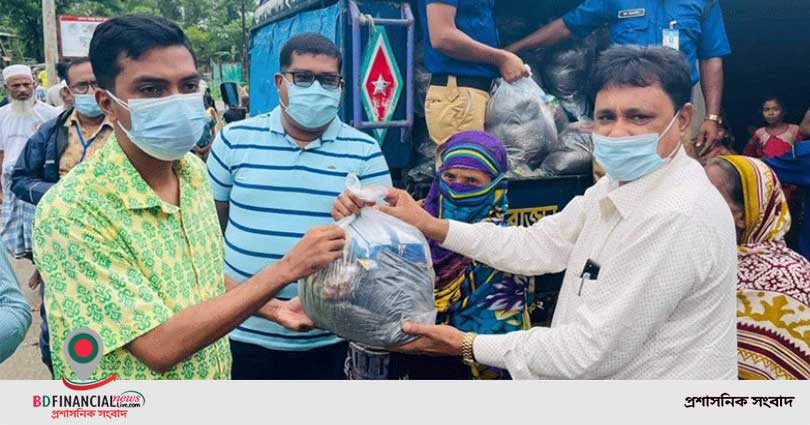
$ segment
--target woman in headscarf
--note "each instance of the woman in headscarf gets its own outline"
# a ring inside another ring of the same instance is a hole
[[[442,248],[434,241],[430,241],[433,265],[436,274],[434,294],[438,313],[437,322],[453,326],[461,330],[487,334],[496,334],[525,329],[530,326],[527,309],[530,295],[529,278],[507,274]],[[504,217],[508,208],[506,173],[508,169],[507,153],[501,142],[490,134],[480,131],[465,131],[452,136],[442,147],[439,159],[440,163],[428,194],[423,203],[424,209],[436,217],[471,223],[487,222],[507,227]],[[414,379],[491,379],[508,378],[506,371],[480,366],[468,367],[457,357],[442,358],[394,354],[392,367],[396,374]]]
[[[738,355],[739,375],[740,379],[810,379],[810,262],[785,246],[784,237],[790,227],[791,219],[784,193],[774,172],[763,161],[735,154],[712,159],[706,167],[707,175],[729,204],[738,232]]]
[[[430,241],[432,260],[436,277],[434,291],[438,323],[451,325],[461,330],[486,334],[495,334],[530,328],[527,308],[533,291],[531,278],[507,274],[442,248],[435,241]],[[487,221],[505,227],[504,217],[508,207],[506,173],[509,167],[506,150],[497,138],[483,131],[465,131],[452,136],[442,147],[439,156],[439,165],[427,196],[423,201],[423,208],[436,217],[472,223]],[[397,379],[501,379],[510,377],[506,371],[482,366],[469,367],[463,364],[461,357],[430,357],[392,353],[388,367],[388,353],[350,344],[349,376],[356,379],[380,379],[382,375]],[[357,212],[364,204],[348,194],[342,194],[336,202],[332,214],[336,220]]]

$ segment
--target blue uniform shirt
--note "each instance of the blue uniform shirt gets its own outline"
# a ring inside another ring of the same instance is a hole
[[[430,42],[427,20],[427,5],[431,3],[443,3],[456,8],[455,24],[458,29],[473,39],[479,42],[495,48],[498,48],[498,37],[493,13],[494,5],[494,0],[419,0],[419,9],[420,19],[423,24],[424,62],[429,71],[434,74],[448,74],[457,76],[495,78],[500,75],[496,67],[486,64],[467,62],[454,59],[434,49]]]
[[[698,60],[729,55],[731,51],[726,34],[719,0],[587,0],[562,18],[565,24],[576,37],[584,37],[599,27],[607,25],[611,30],[611,41],[616,44],[662,45],[662,32],[672,21],[676,21],[674,28],[680,32],[680,49],[684,54],[691,68],[692,83],[697,83],[699,79]]]

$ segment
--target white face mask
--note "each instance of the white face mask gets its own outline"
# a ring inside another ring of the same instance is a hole
[[[134,98],[125,103],[107,90],[107,92],[114,100],[130,112],[131,128],[126,130],[117,120],[116,123],[135,145],[150,156],[163,161],[171,161],[179,159],[189,152],[202,135],[208,120],[204,107],[203,97],[201,93],[180,94],[157,98]]]

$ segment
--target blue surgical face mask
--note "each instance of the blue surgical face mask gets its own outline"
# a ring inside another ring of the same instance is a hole
[[[96,101],[94,95],[88,94],[74,94],[74,105],[77,111],[81,114],[87,117],[92,118],[96,118],[102,115],[103,113]]]
[[[202,93],[179,94],[160,98],[134,98],[124,102],[108,91],[111,97],[130,112],[131,128],[126,130],[118,121],[116,123],[135,145],[150,156],[163,161],[173,161],[181,158],[190,151],[203,134],[208,118],[205,112]]]
[[[315,130],[322,128],[329,124],[336,118],[340,103],[342,90],[338,88],[334,89],[324,88],[317,79],[310,87],[300,87],[284,78],[287,83],[288,105],[281,104],[288,116],[304,129]]]
[[[611,180],[622,182],[628,182],[636,180],[652,173],[668,163],[675,155],[680,147],[680,142],[666,160],[661,158],[657,152],[659,141],[670,129],[678,117],[677,113],[666,128],[661,134],[653,133],[634,136],[620,137],[608,137],[593,133],[594,151],[594,156],[596,160],[603,168]]]

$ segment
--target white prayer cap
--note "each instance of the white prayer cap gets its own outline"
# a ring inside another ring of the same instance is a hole
[[[8,80],[13,77],[19,76],[23,75],[33,79],[31,69],[27,65],[17,64],[5,67],[2,72],[4,80]]]

